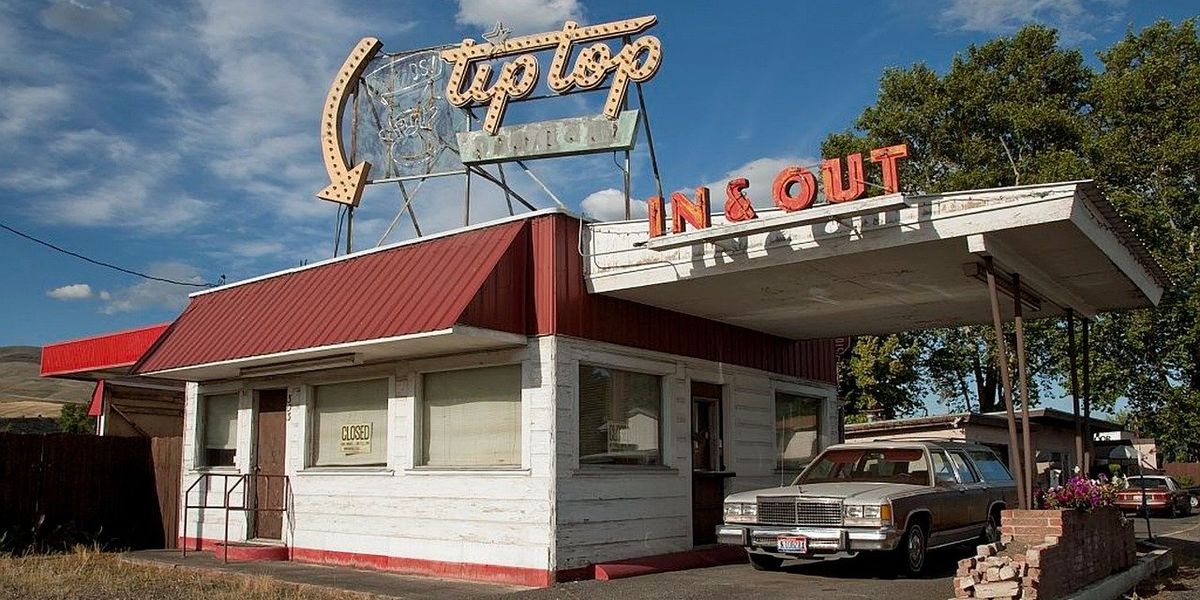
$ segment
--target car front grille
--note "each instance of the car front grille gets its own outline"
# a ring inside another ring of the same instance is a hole
[[[806,500],[794,498],[778,498],[760,497],[757,501],[757,519],[759,523],[776,525],[825,526],[841,526],[843,522],[841,500]]]

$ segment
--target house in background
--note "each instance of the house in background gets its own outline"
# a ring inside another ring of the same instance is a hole
[[[847,441],[923,439],[947,439],[980,443],[991,448],[1010,465],[1014,457],[1010,453],[1006,414],[1002,412],[986,413],[958,413],[926,417],[880,421],[845,425],[845,437]],[[1071,413],[1049,408],[1030,409],[1030,434],[1035,456],[1035,482],[1044,489],[1060,484],[1064,479],[1064,470],[1075,464],[1075,420]],[[1097,436],[1108,433],[1121,432],[1121,426],[1106,420],[1091,418],[1091,431]],[[1095,463],[1100,465],[1107,454],[1097,449]]]
[[[96,431],[98,435],[135,437],[179,437],[183,430],[183,384],[175,381],[133,376],[131,371],[136,362],[159,338],[169,326],[164,324],[111,333],[93,337],[48,344],[41,351],[40,376],[89,382],[95,384],[88,407],[88,415],[97,418]]]

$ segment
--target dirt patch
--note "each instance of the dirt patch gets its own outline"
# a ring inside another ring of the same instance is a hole
[[[89,549],[79,549],[71,553],[20,557],[0,556],[0,598],[19,598],[31,600],[71,599],[92,600],[337,600],[363,599],[363,595],[342,593],[304,586],[281,583],[267,578],[237,575],[216,575],[189,570],[164,568],[133,564],[120,560],[117,555]]]

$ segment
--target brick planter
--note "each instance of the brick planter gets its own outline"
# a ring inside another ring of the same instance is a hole
[[[954,584],[956,598],[1012,598],[1048,600],[1064,596],[1104,577],[1132,566],[1137,558],[1133,523],[1124,519],[1116,509],[1103,509],[1090,513],[1068,510],[1003,510],[1001,522],[1002,542],[977,547],[977,556],[960,561]]]

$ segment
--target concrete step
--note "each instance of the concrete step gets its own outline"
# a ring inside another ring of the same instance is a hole
[[[218,541],[213,544],[211,551],[216,558],[223,559],[227,558],[231,561],[286,561],[290,559],[290,550],[287,546],[277,542],[262,542],[258,541],[240,542],[229,542],[228,547],[228,552],[226,556],[226,548],[223,542]]]

